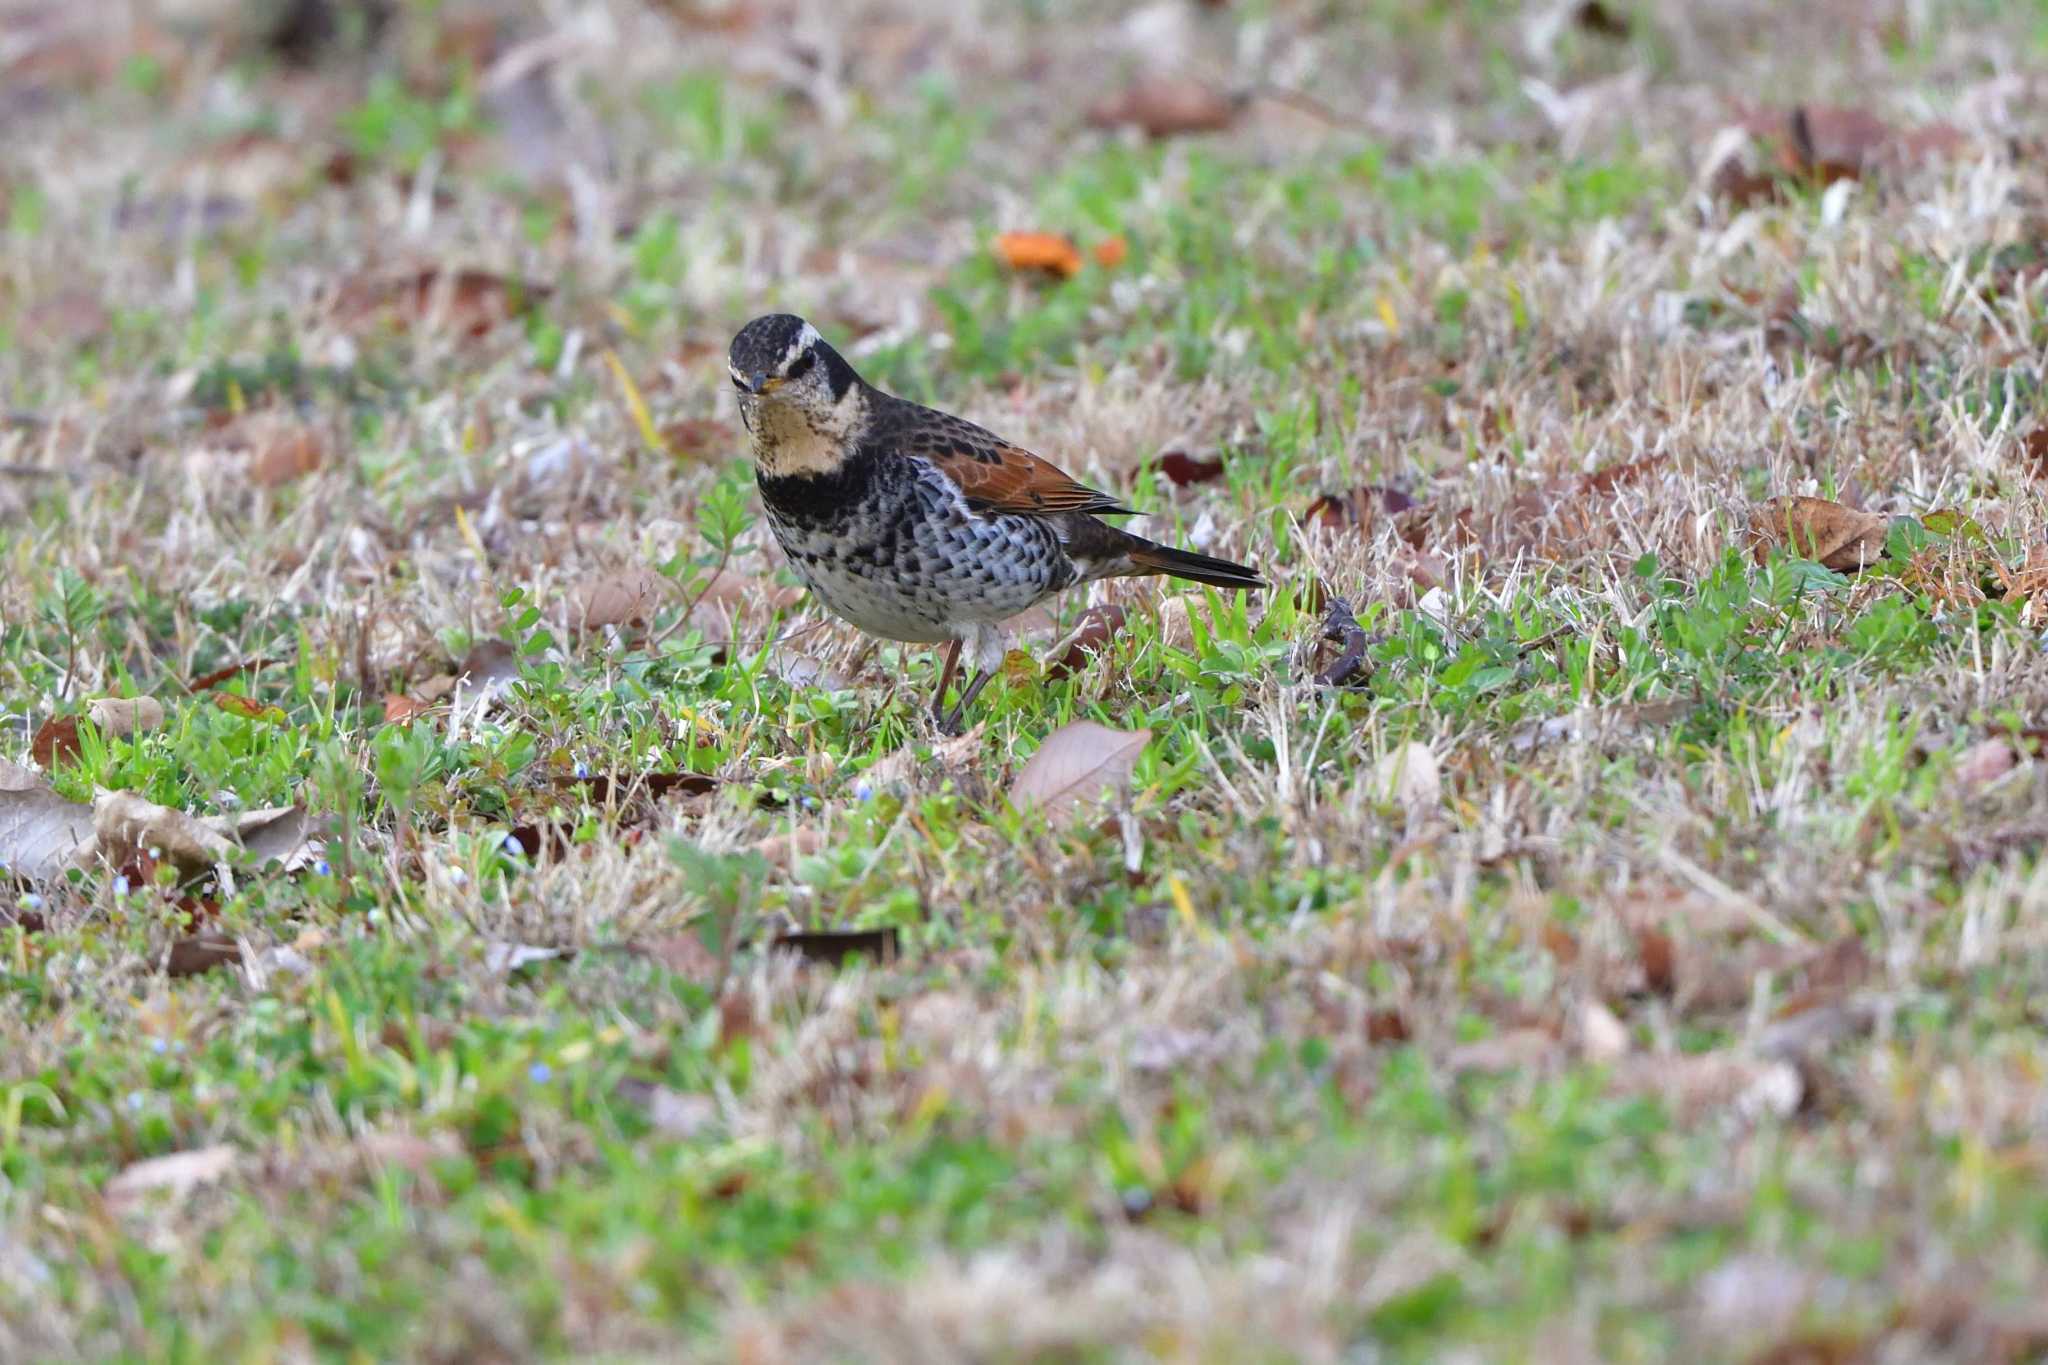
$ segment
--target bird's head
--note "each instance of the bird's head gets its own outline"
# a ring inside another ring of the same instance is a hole
[[[817,421],[836,411],[859,380],[849,364],[802,318],[789,314],[768,314],[749,321],[734,337],[729,350],[729,373],[751,427],[753,413],[767,405],[798,411]]]

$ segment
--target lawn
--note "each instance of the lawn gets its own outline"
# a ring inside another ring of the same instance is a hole
[[[71,5],[43,0],[0,17],[0,1349],[11,1360],[2011,1361],[2048,1358],[2048,548],[2042,348],[2048,337],[2048,6],[1971,0],[1790,4],[1019,0]],[[807,601],[763,523],[723,357],[742,321],[799,311],[878,385],[972,418],[1140,509],[1145,534],[1259,567],[1262,595],[1124,579],[1034,610],[957,740],[928,720],[937,651],[866,640]]]

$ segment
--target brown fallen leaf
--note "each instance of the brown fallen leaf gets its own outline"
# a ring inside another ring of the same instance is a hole
[[[1621,486],[1632,482],[1667,465],[1670,459],[1669,455],[1657,455],[1608,467],[1580,477],[1577,483],[1577,491],[1581,493],[1608,493]]]
[[[108,1181],[102,1192],[113,1212],[124,1214],[136,1210],[150,1195],[161,1194],[175,1201],[184,1199],[201,1186],[226,1178],[233,1170],[240,1156],[234,1147],[221,1144],[146,1159],[129,1165]]]
[[[92,807],[60,797],[40,773],[0,758],[0,875],[36,884],[52,881],[73,868],[85,868],[92,858],[95,842]]]
[[[1369,674],[1366,653],[1372,643],[1371,636],[1359,625],[1348,598],[1330,598],[1311,657],[1314,680],[1318,686],[1356,686],[1361,674]],[[1332,653],[1326,646],[1336,646]]]
[[[1682,1122],[1726,1115],[1745,1120],[1789,1117],[1798,1107],[1805,1091],[1796,1067],[1790,1062],[1728,1050],[1700,1054],[1632,1055],[1618,1062],[1609,1077],[1616,1093],[1660,1095]]]
[[[165,717],[164,707],[152,697],[100,698],[87,704],[87,714],[102,736],[111,739],[154,730],[161,726]]]
[[[567,607],[567,623],[573,629],[588,630],[646,623],[668,598],[671,588],[669,581],[650,569],[635,567],[620,573],[588,581],[571,594]]]
[[[1422,547],[1424,527],[1419,519],[1403,516],[1419,506],[1412,497],[1398,489],[1375,485],[1363,485],[1341,492],[1320,494],[1309,506],[1304,515],[1304,522],[1334,529],[1368,529],[1384,517],[1394,518],[1398,533],[1405,542],[1418,549]]]
[[[1762,199],[1782,197],[1788,184],[1833,182],[1858,179],[1876,172],[1958,156],[1969,147],[1970,137],[1954,125],[1941,122],[1903,130],[1864,109],[1806,104],[1787,110],[1753,110],[1741,116],[1741,127],[1773,148],[1775,165],[1750,168],[1734,157],[1718,166],[1712,187],[1715,193],[1744,206]]]
[[[250,481],[259,487],[276,489],[315,472],[326,460],[327,440],[318,429],[280,413],[253,414],[242,423],[241,436],[249,451],[247,470]]]
[[[1063,279],[1077,275],[1083,265],[1081,254],[1071,240],[1058,234],[1032,231],[1012,231],[1000,234],[995,241],[995,252],[1002,264],[1014,271],[1039,271]]]
[[[605,805],[635,794],[658,800],[674,795],[697,797],[711,795],[723,785],[720,779],[705,774],[672,771],[625,775],[617,777],[601,775],[564,779],[562,785],[580,788],[594,805]]]
[[[204,973],[217,967],[241,963],[242,955],[239,943],[231,936],[213,933],[201,933],[178,939],[171,944],[165,963],[165,974],[172,978],[184,978]]]
[[[81,748],[78,726],[79,716],[51,716],[37,728],[31,740],[30,754],[33,761],[46,771],[77,756]]]
[[[777,933],[771,942],[771,951],[795,953],[805,963],[839,967],[854,956],[868,957],[878,962],[894,961],[898,954],[898,931],[894,926],[879,929],[800,931]]]
[[[1050,821],[1068,821],[1099,806],[1107,791],[1127,785],[1142,750],[1152,737],[1151,730],[1120,731],[1082,720],[1066,726],[1050,735],[1011,782],[1010,799],[1020,808],[1041,809]]]
[[[132,862],[170,863],[189,875],[232,860],[236,845],[226,835],[184,811],[154,803],[133,792],[117,791],[100,794],[93,803],[93,822],[99,854],[111,865],[119,868]]]
[[[342,286],[335,299],[334,312],[345,325],[360,327],[388,317],[402,326],[441,326],[472,339],[488,335],[495,328],[523,314],[535,302],[549,296],[549,287],[482,270],[430,267],[408,275],[380,280],[354,279]]]
[[[2006,739],[1993,736],[1972,745],[1958,757],[1954,770],[1954,781],[1965,790],[1987,785],[2011,771],[2017,765],[2017,757]]]
[[[1054,648],[1055,656],[1045,669],[1045,679],[1053,681],[1062,680],[1085,668],[1094,655],[1106,648],[1111,639],[1124,629],[1127,617],[1124,607],[1113,604],[1100,604],[1086,609],[1075,629]]]
[[[786,867],[792,865],[800,858],[814,856],[826,847],[827,839],[824,831],[813,826],[798,826],[787,831],[766,837],[755,843],[754,850],[770,863]]]
[[[1153,467],[1166,476],[1175,486],[1184,487],[1208,482],[1221,478],[1226,468],[1221,458],[1199,459],[1179,450],[1171,450],[1161,454],[1153,463]]]
[[[279,663],[276,659],[261,657],[235,662],[194,678],[186,686],[195,693],[208,690],[237,675],[246,672],[256,672]]]
[[[1574,22],[1583,30],[1600,36],[1618,40],[1625,40],[1631,35],[1631,25],[1626,16],[1618,14],[1601,0],[1584,0],[1574,12]]]
[[[741,447],[738,435],[730,425],[714,419],[679,419],[658,428],[663,446],[675,458],[726,458]]]
[[[1163,74],[1141,77],[1123,90],[1092,105],[1086,114],[1090,124],[1099,127],[1137,126],[1154,139],[1178,135],[1218,131],[1228,128],[1236,119],[1244,103],[1206,83],[1189,77]]]
[[[1772,547],[1787,547],[1795,554],[1838,572],[1853,572],[1873,563],[1883,555],[1890,521],[1882,515],[1853,509],[1829,500],[1802,496],[1780,496],[1755,507],[1750,523],[1755,559],[1761,564]]]
[[[907,787],[911,779],[924,765],[918,746],[912,743],[887,754],[859,774],[857,790],[864,786],[870,793]],[[965,767],[981,752],[986,735],[986,721],[978,723],[961,735],[939,741],[930,750],[930,766],[944,770],[956,770]]]
[[[295,872],[313,864],[320,855],[325,828],[301,805],[245,810],[232,816],[208,817],[204,823],[235,841],[255,866],[261,867],[276,862],[285,873]]]
[[[2028,476],[2036,480],[2048,480],[2048,424],[2034,428],[2023,439],[2021,445],[2024,455],[2024,469]]]

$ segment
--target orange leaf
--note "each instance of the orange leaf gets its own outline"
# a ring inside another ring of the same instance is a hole
[[[1078,250],[1070,240],[1058,234],[1041,232],[1005,232],[996,239],[996,255],[1010,269],[1019,271],[1038,270],[1062,278],[1069,278],[1078,273],[1082,265],[1082,258]]]
[[[251,720],[281,725],[286,718],[284,712],[279,708],[240,694],[215,691],[208,694],[214,705],[222,710]]]
[[[1098,265],[1111,270],[1123,263],[1128,254],[1128,245],[1121,235],[1114,235],[1096,243],[1091,251]]]

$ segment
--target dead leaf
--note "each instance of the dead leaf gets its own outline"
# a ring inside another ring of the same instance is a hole
[[[771,942],[772,951],[795,953],[805,963],[838,967],[854,956],[865,956],[880,962],[893,961],[898,954],[898,931],[894,926],[879,929],[800,931],[778,933]]]
[[[165,717],[164,707],[152,697],[101,698],[87,704],[87,714],[102,736],[111,739],[154,730],[161,726]]]
[[[679,458],[727,458],[739,447],[738,436],[731,426],[716,419],[679,419],[658,429],[665,449],[673,456]]]
[[[1127,617],[1123,607],[1113,604],[1102,604],[1087,608],[1076,627],[1055,649],[1055,658],[1047,665],[1044,676],[1047,680],[1058,681],[1084,669],[1095,654],[1103,650],[1114,636],[1123,630]]]
[[[1862,511],[1829,500],[1802,496],[1782,496],[1768,500],[1753,510],[1751,520],[1754,555],[1760,564],[1773,546],[1788,546],[1793,553],[1837,572],[1852,572],[1868,566],[1883,555],[1889,524],[1887,517]]]
[[[83,289],[73,288],[60,291],[28,309],[23,322],[25,334],[30,336],[53,337],[71,344],[77,344],[97,339],[111,326],[112,316],[103,302],[95,295]]]
[[[481,270],[430,267],[406,276],[381,280],[351,280],[340,289],[333,308],[343,325],[361,327],[387,317],[402,326],[440,326],[473,339],[483,337],[499,326],[523,314],[534,302],[546,298],[551,291],[545,286]]]
[[[1442,795],[1441,769],[1433,752],[1427,745],[1409,740],[1383,756],[1375,766],[1373,778],[1375,798],[1395,802],[1413,816],[1440,804]]]
[[[387,693],[383,701],[383,714],[387,724],[404,723],[429,710],[430,704],[401,693]]]
[[[1625,40],[1631,35],[1631,26],[1626,16],[1618,14],[1600,0],[1583,0],[1574,13],[1574,21],[1582,30],[1619,41]]]
[[[1311,666],[1326,655],[1321,645],[1334,645],[1338,647],[1331,662],[1315,670],[1312,678],[1320,686],[1351,686],[1357,684],[1361,673],[1368,673],[1366,652],[1371,645],[1371,638],[1357,622],[1348,598],[1337,597],[1330,600],[1319,634],[1320,645],[1312,646]]]
[[[132,1212],[151,1194],[161,1193],[173,1200],[183,1200],[199,1187],[225,1178],[232,1172],[240,1156],[235,1148],[225,1143],[146,1159],[127,1166],[105,1184],[104,1194],[111,1208],[118,1213]]]
[[[569,599],[567,622],[572,628],[586,630],[646,623],[667,599],[671,588],[669,581],[650,569],[636,567],[621,573],[600,578],[584,583]]]
[[[474,645],[457,665],[456,672],[457,685],[464,690],[466,698],[481,695],[494,699],[503,696],[520,676],[521,670],[518,652],[510,642],[499,639],[486,639]]]
[[[1797,1110],[1805,1089],[1794,1064],[1733,1050],[1695,1054],[1637,1055],[1624,1060],[1610,1073],[1612,1087],[1621,1094],[1650,1094],[1660,1096],[1682,1122],[1726,1115],[1745,1120],[1788,1117]]]
[[[219,709],[255,722],[277,725],[284,724],[288,718],[281,708],[241,694],[216,691],[207,694],[210,701]]]
[[[1136,126],[1153,138],[1225,130],[1235,121],[1243,102],[1203,82],[1183,76],[1159,74],[1140,78],[1120,92],[1089,107],[1087,120],[1096,127]]]
[[[0,758],[0,871],[31,884],[52,881],[73,868],[85,868],[91,860],[95,842],[92,807],[59,797],[41,774]]]
[[[1097,264],[1105,269],[1113,269],[1122,264],[1127,257],[1128,247],[1124,238],[1118,234],[1099,240],[1093,247],[1091,253]]]
[[[214,933],[202,933],[181,938],[171,943],[165,963],[166,976],[173,978],[184,978],[204,973],[220,966],[239,964],[242,958],[241,946],[233,937]]]
[[[1179,450],[1171,450],[1161,454],[1153,463],[1153,468],[1164,474],[1175,486],[1184,487],[1212,481],[1222,477],[1226,466],[1221,458],[1199,459]]]
[[[604,805],[637,794],[656,801],[672,795],[691,797],[709,796],[724,784],[717,777],[691,772],[653,772],[619,777],[600,775],[566,779],[566,784],[581,788],[593,804]]]
[[[487,970],[496,974],[511,975],[537,963],[559,959],[572,955],[572,950],[560,947],[533,945],[492,939],[486,945],[484,963]]]
[[[325,462],[327,446],[325,436],[315,428],[282,414],[253,414],[242,423],[242,438],[249,448],[248,475],[251,482],[260,487],[274,489],[295,481],[315,471]]]
[[[1451,1049],[1445,1058],[1445,1064],[1452,1072],[1475,1071],[1493,1072],[1525,1069],[1541,1064],[1557,1052],[1558,1039],[1548,1030],[1536,1026],[1508,1030],[1491,1037],[1463,1044]]]
[[[233,838],[258,868],[277,862],[286,873],[299,871],[317,861],[321,851],[320,830],[303,805],[247,810],[231,817],[211,817],[205,822],[211,827]]]
[[[673,974],[697,984],[711,984],[717,981],[722,969],[721,961],[704,943],[698,934],[685,932],[632,945],[632,951],[656,961]]]
[[[1013,231],[1000,234],[996,240],[995,249],[998,258],[1007,268],[1018,271],[1039,271],[1064,279],[1078,274],[1082,266],[1082,257],[1072,241],[1061,235],[1045,232]]]
[[[77,716],[52,716],[38,727],[31,741],[31,759],[46,771],[77,756],[81,748]]]
[[[771,863],[786,867],[794,864],[797,859],[817,855],[826,845],[826,837],[823,831],[813,826],[799,826],[782,833],[766,837],[754,844],[754,850]]]
[[[1657,455],[1608,467],[1580,477],[1577,491],[1583,494],[1612,492],[1615,488],[1634,481],[1667,465],[1670,459],[1669,455]]]
[[[1598,1064],[1613,1062],[1625,1056],[1630,1051],[1630,1036],[1626,1027],[1614,1013],[1597,1000],[1588,1000],[1581,1005],[1577,1018],[1579,1051],[1587,1061]]]
[[[1120,731],[1086,721],[1070,724],[1050,735],[1011,782],[1010,798],[1019,808],[1040,808],[1050,820],[1070,820],[1098,805],[1106,791],[1126,785],[1152,732],[1148,729]]]
[[[1311,502],[1304,515],[1304,522],[1334,529],[1359,529],[1366,534],[1382,518],[1392,518],[1402,540],[1416,549],[1422,548],[1427,517],[1412,497],[1399,489],[1375,485],[1363,485],[1340,493],[1323,493]]]
[[[194,678],[186,685],[195,693],[207,690],[243,672],[254,672],[278,664],[279,660],[261,657],[253,659],[242,660]]]
[[[105,792],[96,798],[92,810],[99,851],[109,864],[118,867],[147,858],[152,863],[171,863],[188,875],[231,861],[236,846],[228,837],[186,812],[151,802],[132,791]]]
[[[891,752],[860,773],[857,786],[865,787],[870,793],[906,787],[922,765],[919,748],[914,743]],[[963,767],[981,751],[986,731],[986,721],[979,722],[962,735],[942,740],[931,747],[930,765],[942,769],[958,769]]]
[[[1370,1044],[1408,1042],[1414,1034],[1402,1011],[1395,1008],[1382,1008],[1371,1011],[1366,1018],[1366,1036]]]
[[[2032,429],[2022,440],[2026,473],[2035,480],[2048,480],[2048,424]]]
[[[1954,771],[1954,781],[1962,788],[1971,789],[1989,784],[2012,770],[2017,765],[2017,756],[2004,738],[1993,737],[1978,742],[1963,752],[1957,760]]]

